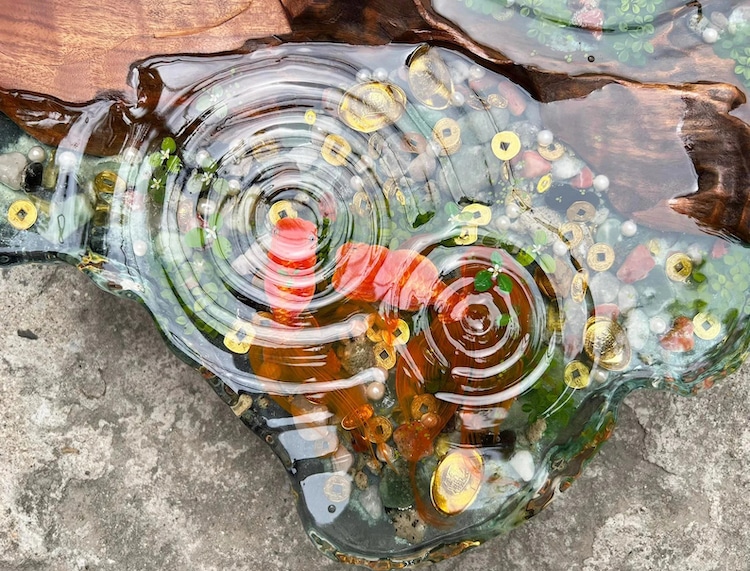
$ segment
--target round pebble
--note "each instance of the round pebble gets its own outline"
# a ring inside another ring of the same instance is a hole
[[[719,32],[714,28],[708,27],[703,31],[702,36],[704,43],[712,44],[717,42],[719,38]]]
[[[638,296],[636,288],[629,284],[623,284],[618,292],[617,303],[621,313],[626,313],[637,306]]]
[[[663,317],[659,316],[653,316],[649,321],[649,327],[651,332],[655,334],[661,334],[665,332],[667,328],[667,322]]]
[[[384,68],[376,68],[373,72],[373,77],[376,81],[383,82],[387,80],[388,78],[388,71]]]
[[[521,479],[528,482],[533,478],[535,471],[534,462],[532,454],[526,450],[521,450],[514,454],[509,463]]]
[[[46,159],[46,152],[44,148],[40,146],[34,146],[29,149],[27,156],[30,162],[44,162]]]
[[[366,393],[369,400],[375,401],[379,401],[383,399],[385,394],[385,385],[381,382],[373,382],[367,385]]]
[[[627,237],[631,237],[635,235],[637,231],[637,225],[632,220],[628,220],[623,222],[620,230],[623,236]]]
[[[517,204],[509,204],[506,208],[506,215],[511,219],[517,218],[520,214],[521,213],[520,208]]]
[[[691,244],[687,249],[686,253],[690,258],[694,265],[698,265],[702,263],[704,258],[702,248],[697,244]]]
[[[544,147],[548,146],[553,143],[554,137],[552,131],[548,130],[541,130],[537,135],[537,141],[539,145]]]
[[[596,175],[593,180],[593,186],[596,191],[601,192],[608,190],[610,183],[609,178],[605,175]]]
[[[133,243],[133,250],[135,255],[140,257],[145,256],[148,250],[148,244],[143,240],[135,240]]]
[[[553,245],[553,252],[556,256],[561,257],[565,256],[568,252],[568,248],[566,244],[560,240],[557,240]]]

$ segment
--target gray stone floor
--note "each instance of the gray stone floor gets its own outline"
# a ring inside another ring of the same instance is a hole
[[[104,293],[71,268],[60,266],[3,269],[0,315],[0,571],[141,570],[343,570],[349,568],[322,558],[303,533],[281,465],[258,439],[248,432],[196,373],[169,354],[143,308]],[[435,567],[436,571],[512,570],[750,570],[750,480],[744,467],[750,465],[750,367],[746,367],[729,380],[696,399],[646,391],[627,398],[616,433],[578,482],[545,512],[512,533]],[[37,335],[35,341],[19,335],[21,329]]]

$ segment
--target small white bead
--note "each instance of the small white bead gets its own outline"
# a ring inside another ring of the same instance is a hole
[[[665,319],[660,316],[654,316],[649,321],[649,327],[651,331],[655,334],[661,334],[665,332],[667,328],[667,324]]]
[[[537,135],[537,143],[541,146],[545,147],[550,145],[554,140],[554,136],[551,130],[540,130]]]
[[[454,91],[450,97],[450,102],[452,106],[459,107],[465,104],[465,98],[464,94],[458,91]]]
[[[501,215],[496,219],[495,224],[498,229],[502,231],[509,229],[511,225],[511,221],[509,217],[505,215]]]
[[[356,75],[356,79],[361,82],[365,82],[370,80],[371,76],[371,73],[369,69],[364,68],[360,70],[359,70]]]
[[[235,179],[228,179],[228,194],[231,196],[235,196],[240,193],[241,188],[241,184],[239,180]]]
[[[373,73],[373,75],[374,79],[380,82],[385,82],[388,78],[388,71],[384,68],[376,68]]]
[[[602,384],[606,382],[608,378],[608,371],[601,369],[595,369],[592,373],[593,380],[598,383]]]
[[[122,161],[132,164],[137,163],[139,160],[140,155],[138,149],[131,147],[127,147],[122,153]]]
[[[60,169],[68,169],[72,168],[77,164],[78,160],[76,154],[71,151],[64,151],[57,155],[57,163]]]
[[[719,38],[719,32],[714,28],[708,27],[703,31],[702,36],[704,43],[712,44],[717,42]]]
[[[368,155],[362,155],[359,160],[355,165],[355,169],[360,173],[373,170],[375,166],[375,161]]]
[[[29,149],[27,156],[30,162],[42,162],[46,160],[46,152],[43,147],[39,146],[34,146]]]
[[[557,257],[562,257],[568,254],[568,248],[566,244],[560,240],[557,240],[553,245],[553,252]]]
[[[361,177],[357,175],[355,175],[350,178],[350,185],[353,190],[358,191],[362,190],[364,189],[364,185],[363,181]]]
[[[469,78],[473,80],[480,79],[484,77],[486,73],[485,69],[480,66],[476,65],[472,65],[469,70]]]
[[[637,225],[632,220],[628,220],[623,222],[620,230],[622,235],[626,237],[631,237],[635,235],[637,231]]]
[[[378,401],[382,400],[385,394],[385,385],[381,382],[376,381],[368,384],[366,391],[367,396],[369,400],[374,401]]]
[[[609,178],[605,175],[597,175],[593,180],[593,185],[594,189],[598,192],[603,192],[609,189],[610,183]]]
[[[135,240],[133,243],[133,250],[135,255],[140,257],[145,256],[148,250],[148,244],[143,240]]]
[[[195,158],[196,164],[199,166],[208,166],[211,161],[211,157],[209,153],[205,149],[201,149],[196,153]]]
[[[205,218],[211,216],[215,212],[216,206],[214,202],[205,198],[198,200],[197,206],[197,210],[200,215]]]
[[[519,214],[521,213],[520,208],[517,204],[513,203],[509,204],[506,208],[506,212],[507,216],[511,219],[514,219],[521,215]]]

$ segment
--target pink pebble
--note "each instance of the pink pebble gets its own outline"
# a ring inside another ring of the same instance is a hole
[[[523,164],[521,175],[525,178],[534,178],[543,176],[551,171],[551,164],[535,151],[524,151],[521,156],[521,161]]]
[[[694,326],[692,320],[684,316],[680,316],[675,319],[672,328],[661,338],[660,343],[663,348],[672,352],[684,352],[691,351],[694,347],[694,335],[693,337]]]
[[[643,244],[639,244],[630,252],[617,272],[618,279],[624,283],[631,284],[645,278],[648,274],[655,266],[655,262],[649,250]]]
[[[584,167],[579,174],[574,177],[570,180],[570,184],[573,188],[582,189],[590,188],[593,184],[594,175],[592,171],[588,167]]]

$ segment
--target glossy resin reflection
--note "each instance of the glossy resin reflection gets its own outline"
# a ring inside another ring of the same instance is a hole
[[[2,232],[4,262],[57,258],[73,262],[105,289],[142,301],[175,351],[200,369],[237,414],[275,450],[290,473],[306,530],[323,551],[340,560],[388,567],[444,558],[506,530],[545,507],[558,489],[566,487],[611,432],[618,403],[631,389],[652,386],[692,393],[737,366],[746,349],[748,259],[743,246],[717,235],[745,238],[744,218],[705,212],[691,218],[672,199],[686,194],[697,203],[713,186],[700,177],[717,124],[745,137],[747,128],[728,113],[742,98],[730,85],[645,88],[670,111],[652,130],[673,160],[650,160],[649,153],[633,153],[635,167],[679,182],[651,201],[619,175],[588,164],[586,114],[611,135],[610,150],[622,145],[602,109],[627,106],[642,87],[614,81],[584,97],[541,105],[509,78],[478,65],[457,52],[424,44],[360,48],[329,44],[287,44],[213,57],[155,58],[133,69],[137,98],[100,100],[86,106],[71,106],[30,94],[2,92],[0,102],[8,114],[41,141],[7,132],[0,203],[6,214]]]

